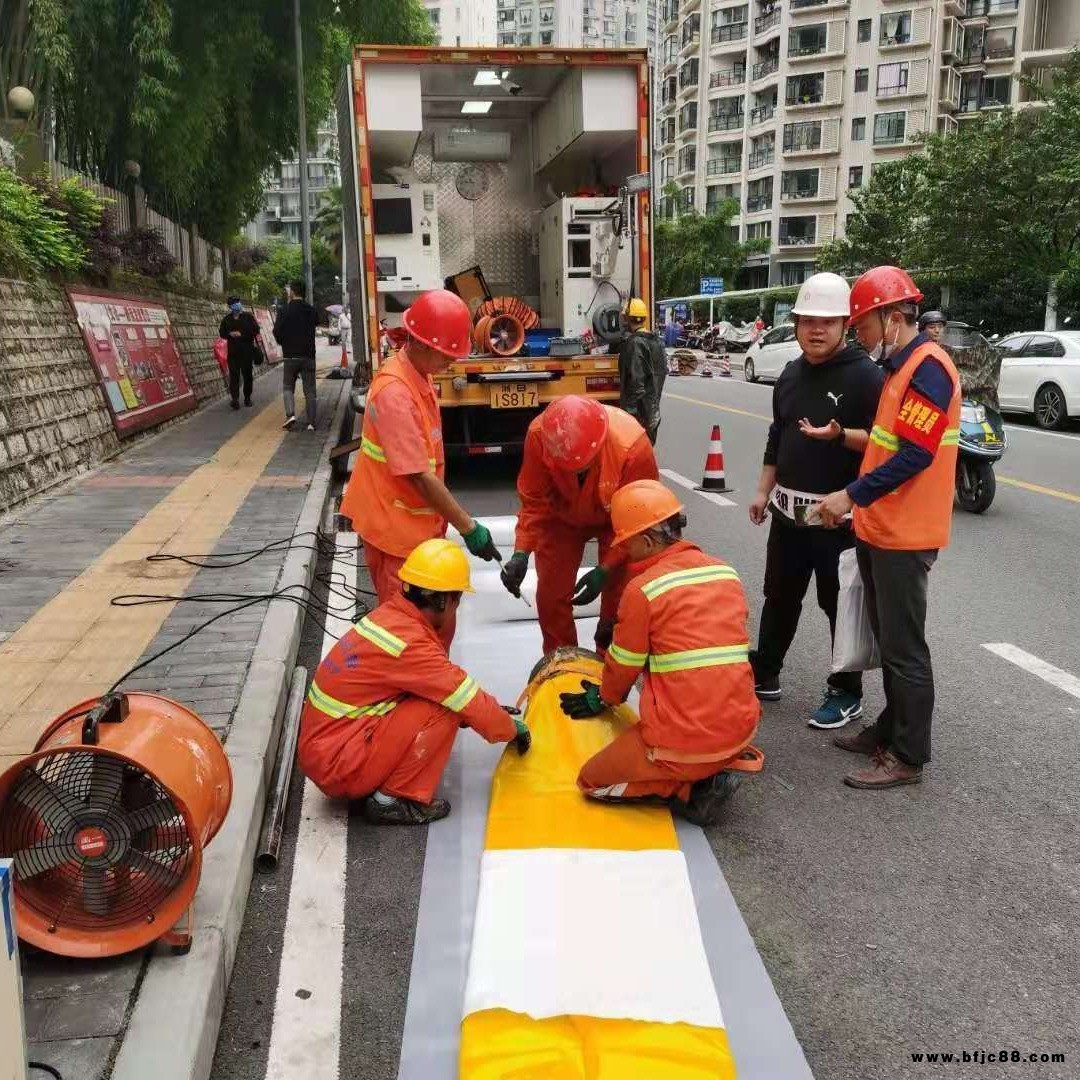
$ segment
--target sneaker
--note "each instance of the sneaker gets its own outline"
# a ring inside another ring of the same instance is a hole
[[[316,430],[315,425],[308,423],[305,430],[309,432],[313,432]]]
[[[730,798],[741,784],[742,778],[740,774],[727,771],[693,783],[689,801],[684,803],[676,799],[672,800],[671,805],[673,811],[686,820],[703,827],[709,825],[715,824],[720,807]]]
[[[876,729],[875,725],[864,725],[858,733],[834,737],[832,741],[834,745],[848,752],[873,756],[884,748]]]
[[[442,799],[434,799],[429,805],[403,798],[396,798],[387,804],[370,796],[363,802],[363,815],[368,823],[374,825],[421,825],[442,819],[449,815],[451,808],[449,801]]]
[[[757,650],[750,650],[749,657],[755,680],[755,693],[760,701],[776,701],[781,699],[782,693],[778,676],[758,677],[756,664]]]
[[[836,689],[830,686],[826,690],[822,703],[813,713],[808,721],[809,726],[821,729],[830,729],[842,727],[863,715],[861,698],[849,692]]]
[[[289,415],[286,419],[282,426],[284,430],[292,430],[296,423],[296,419],[294,415]]]
[[[233,410],[239,410],[241,404],[236,400],[232,400],[230,403],[230,408]]]

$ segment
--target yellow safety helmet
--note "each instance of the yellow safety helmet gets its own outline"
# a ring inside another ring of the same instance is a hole
[[[463,551],[452,541],[434,537],[423,542],[410,553],[398,573],[398,577],[405,583],[436,592],[472,592],[469,563]]]
[[[627,318],[640,319],[648,319],[648,310],[644,302],[639,298],[630,298],[627,304],[626,311]]]

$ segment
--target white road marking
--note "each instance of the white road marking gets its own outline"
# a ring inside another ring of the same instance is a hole
[[[737,505],[734,501],[714,492],[698,491],[694,482],[671,469],[663,468],[659,470],[661,475],[686,488],[694,491],[698,495],[719,506],[733,506]]]
[[[348,803],[329,800],[307,779],[302,792],[301,818],[297,836],[266,1076],[266,1080],[339,1080],[348,818]],[[341,533],[335,538],[339,557],[334,570],[346,573],[348,581],[356,582],[358,554],[356,533]],[[321,656],[325,656],[351,623],[347,618],[327,616]],[[330,597],[335,607],[342,603]]]
[[[984,643],[982,647],[1080,700],[1080,679],[1073,675],[1009,643]]]
[[[1075,444],[1080,444],[1080,436],[1073,434],[1062,432],[1054,432],[1026,426],[1007,423],[1004,426],[1009,433],[1016,432],[1043,436],[1060,438],[1071,441]]]

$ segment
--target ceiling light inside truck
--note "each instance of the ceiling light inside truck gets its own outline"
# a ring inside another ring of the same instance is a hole
[[[461,113],[467,115],[482,115],[489,112],[493,103],[491,100],[484,101],[478,100],[468,100],[463,102],[461,109]]]
[[[493,70],[481,70],[476,73],[473,85],[478,87],[483,86],[487,86],[496,87],[500,85],[500,77],[498,72]]]

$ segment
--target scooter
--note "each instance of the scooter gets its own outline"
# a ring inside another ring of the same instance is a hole
[[[1008,446],[1008,439],[1003,420],[999,413],[983,404],[965,399],[961,404],[959,450],[956,472],[956,501],[964,511],[981,515],[991,506],[996,490],[996,481],[993,466],[1002,457]]]

